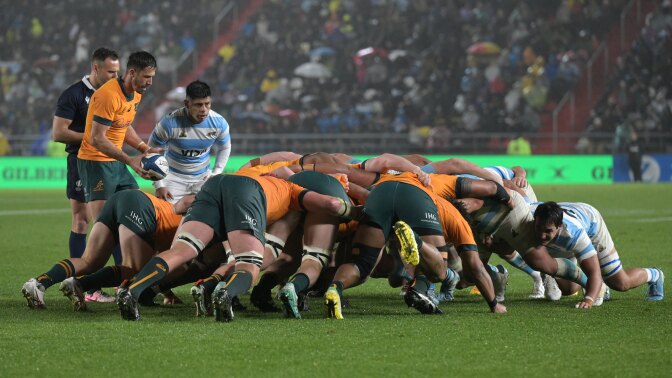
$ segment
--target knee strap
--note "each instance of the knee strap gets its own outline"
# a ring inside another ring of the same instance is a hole
[[[176,241],[182,242],[186,244],[196,251],[196,253],[200,255],[204,248],[204,243],[199,239],[190,233],[182,231],[176,236]]]
[[[319,248],[308,246],[304,246],[302,261],[309,260],[318,261],[321,265],[323,269],[327,265],[330,255],[330,251]]]
[[[242,252],[238,254],[233,254],[236,261],[236,265],[244,263],[258,265],[256,266],[261,267],[263,262],[263,255],[256,251],[245,251],[247,252]]]
[[[271,234],[266,233],[265,235],[266,241],[266,245],[272,252],[275,258],[278,258],[279,254],[283,252],[285,244],[285,242],[281,239]]]

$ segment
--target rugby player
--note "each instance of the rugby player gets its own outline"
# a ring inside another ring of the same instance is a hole
[[[664,273],[658,268],[632,268],[624,269],[621,261],[605,222],[598,210],[589,204],[581,203],[557,203],[550,201],[548,202],[531,204],[530,208],[534,215],[534,229],[538,242],[546,247],[552,256],[564,257],[568,258],[575,257],[578,261],[582,261],[592,256],[597,256],[602,276],[607,286],[618,291],[627,291],[648,283],[646,301],[661,301],[664,296]],[[577,291],[576,287],[569,292]]]
[[[162,118],[154,129],[149,139],[148,146],[157,148],[166,149],[166,156],[170,169],[166,178],[153,182],[156,192],[156,196],[174,203],[185,195],[197,193],[206,180],[212,175],[221,174],[224,170],[231,151],[231,143],[228,123],[221,115],[211,109],[211,88],[205,83],[197,80],[190,83],[186,88],[186,98],[184,102],[184,107],[175,110]],[[214,168],[210,171],[210,159],[211,151],[215,156]]]
[[[183,214],[193,200],[193,196],[186,197],[173,205],[150,194],[135,190],[125,190],[113,194],[105,204],[89,235],[85,251],[81,258],[71,258],[60,261],[48,271],[27,281],[21,288],[30,308],[45,308],[44,293],[50,287],[68,278],[97,272],[80,280],[81,288],[88,289],[98,284],[102,287],[110,287],[119,286],[123,277],[128,278],[138,271],[155,252],[164,250],[169,247]],[[85,310],[86,306],[81,290],[74,287],[71,282],[61,287],[61,291],[72,300],[76,310]],[[122,264],[103,268],[116,244],[120,245],[123,258]]]
[[[198,256],[208,244],[228,240],[236,263],[234,273],[225,281],[219,282],[213,296],[213,304],[216,321],[233,321],[232,298],[246,292],[256,280],[263,262],[266,224],[281,218],[290,210],[307,210],[351,218],[357,212],[342,199],[319,194],[284,180],[268,176],[258,176],[239,174],[212,176],[201,189],[178,231],[171,248],[152,258],[128,285],[122,285],[117,292],[117,302],[123,319],[140,320],[137,300],[142,291],[159,281],[178,266]]]

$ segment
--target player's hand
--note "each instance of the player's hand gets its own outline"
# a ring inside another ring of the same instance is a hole
[[[592,308],[593,304],[593,302],[592,300],[588,298],[585,298],[577,303],[576,302],[575,308],[580,309],[588,309]]]
[[[165,150],[165,148],[153,147],[149,148],[144,154],[145,155],[153,153],[164,154]]]
[[[491,310],[492,313],[502,314],[507,313],[507,309],[506,308],[503,304],[499,303],[493,308]]]
[[[527,187],[528,183],[525,177],[514,177],[512,181],[514,184],[520,188],[524,188],[523,189]]]
[[[174,199],[173,195],[167,187],[163,187],[161,188],[157,188],[156,191],[156,197],[160,198],[167,201],[170,201]]]
[[[128,165],[141,177],[147,180],[151,180],[152,178],[149,172],[149,171],[142,169],[141,162],[141,161],[144,156],[145,155],[139,155],[132,158],[131,159]]]
[[[415,173],[421,183],[425,186],[428,187],[431,185],[431,179],[429,175],[425,172],[424,171],[420,171]]]

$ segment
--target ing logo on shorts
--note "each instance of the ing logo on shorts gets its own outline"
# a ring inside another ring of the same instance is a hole
[[[104,182],[101,180],[99,180],[96,185],[93,189],[94,192],[104,191]]]
[[[257,220],[251,217],[250,215],[246,214],[245,213],[245,218],[246,220],[241,223],[243,223],[249,224],[256,229],[257,224]]]

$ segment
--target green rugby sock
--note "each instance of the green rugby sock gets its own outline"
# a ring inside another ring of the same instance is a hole
[[[131,294],[135,299],[138,299],[141,293],[146,289],[152,286],[165,277],[169,269],[167,264],[161,257],[153,257],[143,268],[137,275],[136,277],[129,287]]]
[[[212,274],[212,275],[202,281],[201,284],[204,288],[204,291],[208,293],[212,293],[217,285],[222,279],[223,277],[219,274]]]
[[[417,275],[414,283],[412,286],[415,290],[423,294],[427,294],[430,284],[429,280],[423,275]]]
[[[49,288],[49,287],[66,279],[75,275],[75,269],[73,265],[69,259],[64,259],[56,264],[47,272],[42,274],[35,279],[43,285],[45,289]]]
[[[120,267],[115,265],[116,266],[107,266],[89,275],[82,276],[77,278],[83,291],[87,291],[94,288],[96,289],[104,287],[115,287],[120,285],[122,281],[122,276]]]
[[[310,284],[309,279],[307,275],[303,273],[298,273],[294,275],[294,276],[290,281],[291,284],[292,282],[295,288],[295,292],[298,294],[308,289]]]
[[[252,285],[252,274],[249,272],[241,270],[241,271],[235,271],[227,281],[225,285],[221,286],[221,287],[226,289],[230,297],[232,298],[248,291]]]

